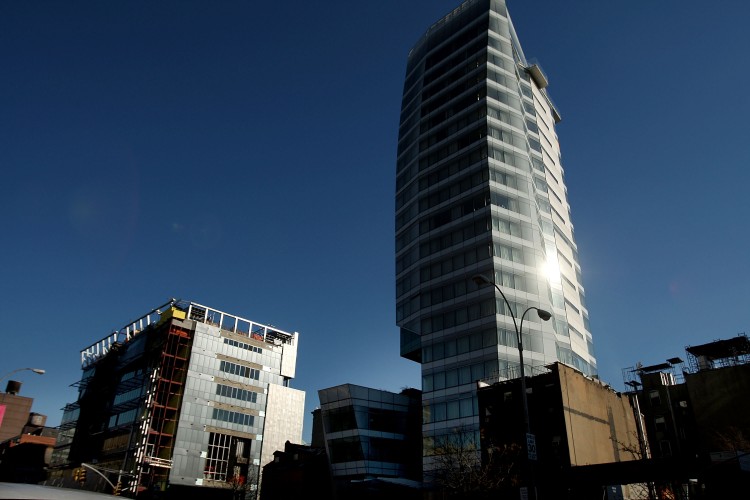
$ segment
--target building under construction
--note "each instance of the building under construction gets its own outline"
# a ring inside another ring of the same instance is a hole
[[[81,351],[82,377],[76,385],[79,392],[78,400],[65,407],[53,458],[51,480],[61,484],[83,465],[89,472],[82,474],[85,488],[141,497],[181,492],[188,488],[202,488],[201,497],[218,497],[220,493],[258,490],[262,465],[273,460],[274,451],[283,449],[286,441],[301,442],[304,410],[304,392],[290,388],[296,366],[298,333],[289,333],[191,302],[173,299]]]

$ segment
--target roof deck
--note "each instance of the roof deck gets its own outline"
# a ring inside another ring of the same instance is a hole
[[[224,331],[244,336],[274,345],[288,344],[293,345],[295,341],[296,333],[285,332],[271,325],[265,325],[190,301],[171,299],[169,301],[155,308],[138,318],[128,323],[121,328],[91,345],[81,351],[81,358],[82,368],[89,366],[105,355],[117,345],[124,344],[143,331],[155,325],[172,317],[190,320],[215,326]]]

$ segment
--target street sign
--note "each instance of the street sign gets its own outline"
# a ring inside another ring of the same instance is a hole
[[[526,434],[527,447],[528,459],[531,460],[537,460],[537,451],[536,446],[535,435],[531,433]]]
[[[526,487],[521,487],[520,490],[520,500],[529,500],[528,492],[528,488]]]

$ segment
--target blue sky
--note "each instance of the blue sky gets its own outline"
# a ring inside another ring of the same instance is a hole
[[[18,373],[23,395],[35,398],[33,411],[47,415],[49,425],[59,425],[63,406],[77,397],[71,385],[80,378],[80,350],[175,296],[300,334],[296,388],[306,391],[305,440],[311,433],[309,413],[318,403],[317,390],[347,382],[395,391],[420,385],[419,366],[399,358],[395,306],[393,226],[396,139],[407,51],[432,23],[459,4],[454,0],[381,0],[373,2],[14,1],[0,2],[0,221],[3,232],[0,248],[0,376],[20,367],[43,367],[47,374]],[[696,1],[509,0],[509,8],[527,57],[536,57],[550,78],[549,92],[563,115],[558,131],[601,379],[621,390],[623,368],[684,355],[684,347],[730,337],[748,330],[750,178],[749,99],[744,87],[750,76],[749,3],[738,0],[723,0],[720,7]]]

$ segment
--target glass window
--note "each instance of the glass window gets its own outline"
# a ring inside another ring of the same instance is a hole
[[[467,314],[467,310],[464,308],[462,308],[455,311],[455,323],[456,325],[460,325],[465,324],[468,320]]]
[[[486,300],[481,302],[481,308],[480,317],[485,317],[494,315],[496,310],[494,306],[492,301],[491,301]]]
[[[354,429],[356,428],[356,419],[353,407],[343,407],[345,408],[335,409],[327,411],[323,414],[323,419],[327,432],[336,432]]]
[[[432,350],[432,346],[427,346],[422,349],[423,358],[423,362],[426,363],[433,361]]]
[[[661,405],[660,395],[658,390],[650,390],[649,393],[650,402],[652,406],[657,406]]]
[[[484,369],[484,365],[482,364],[476,364],[471,366],[471,374],[472,382],[476,382],[478,380],[485,378]]]
[[[472,304],[469,306],[468,313],[468,317],[469,321],[472,321],[480,318],[480,305],[478,304]]]
[[[360,460],[364,460],[363,448],[361,445],[359,438],[351,437],[336,439],[329,441],[330,459],[331,463],[340,463]]]
[[[460,417],[469,417],[473,415],[472,406],[472,398],[465,398],[460,400]]]
[[[433,422],[438,422],[446,420],[447,412],[445,403],[438,403],[433,405]]]
[[[450,340],[445,342],[445,356],[447,357],[451,357],[456,355],[456,341],[454,340]]]
[[[489,347],[497,345],[497,332],[494,330],[485,330],[483,333],[483,347]]]
[[[456,369],[451,369],[453,370],[448,370],[446,373],[446,387],[454,387],[458,385],[458,370]]]
[[[232,436],[215,433],[210,433],[208,448],[204,471],[204,478],[213,480],[222,481],[226,481]]]
[[[460,418],[459,401],[451,401],[447,403],[447,419],[455,419]]]
[[[433,358],[436,360],[444,359],[445,357],[444,348],[444,344],[442,343],[438,343],[433,346]]]
[[[445,388],[445,373],[443,372],[438,372],[433,374],[434,391],[435,390],[440,390]]]
[[[482,348],[482,344],[483,338],[481,333],[477,332],[470,335],[470,351],[474,351],[478,350]]]
[[[498,374],[498,360],[492,360],[484,362],[484,369],[485,377],[493,376]]]
[[[664,432],[666,429],[666,421],[665,417],[661,416],[656,416],[654,420],[655,425],[655,429],[659,432]]]
[[[470,340],[469,336],[464,336],[459,338],[457,342],[458,349],[458,354],[462,354],[466,353],[470,351]]]

